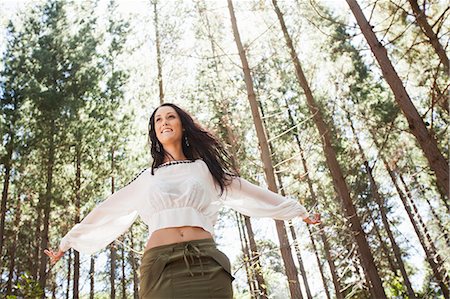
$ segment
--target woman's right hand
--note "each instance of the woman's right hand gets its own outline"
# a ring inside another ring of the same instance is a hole
[[[59,248],[57,252],[47,249],[45,249],[44,252],[50,259],[50,261],[52,265],[56,263],[64,254],[64,251],[61,251]]]

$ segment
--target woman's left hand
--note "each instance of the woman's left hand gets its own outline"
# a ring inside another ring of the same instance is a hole
[[[321,222],[320,215],[319,213],[315,213],[312,219],[311,217],[310,217],[303,219],[303,221],[309,224],[320,224]]]

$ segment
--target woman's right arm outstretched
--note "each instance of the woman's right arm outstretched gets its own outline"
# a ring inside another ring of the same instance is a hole
[[[124,187],[111,195],[105,200],[95,207],[82,221],[74,226],[62,239],[57,252],[47,249],[43,252],[49,256],[52,264],[56,263],[64,254],[68,249],[73,248],[78,251],[85,254],[92,254],[102,249],[126,231],[133,223],[137,218],[140,205],[149,194],[149,187],[150,185],[148,179],[152,176],[149,172],[144,170],[133,180]]]

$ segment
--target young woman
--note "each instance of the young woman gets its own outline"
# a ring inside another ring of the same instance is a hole
[[[151,168],[143,171],[130,183],[110,196],[96,207],[79,223],[74,226],[62,239],[57,252],[45,250],[52,264],[56,263],[68,249],[73,248],[82,253],[91,254],[105,247],[129,228],[139,215],[149,228],[149,237],[139,270],[140,274],[140,298],[233,298],[230,262],[226,255],[217,249],[214,239],[214,227],[220,207],[226,205],[248,216],[263,217],[284,220],[300,217],[308,224],[320,223],[320,214],[310,218],[306,209],[296,201],[281,196],[269,190],[257,186],[238,176],[237,171],[231,166],[228,155],[219,141],[195,122],[189,114],[174,104],[166,103],[158,107],[151,116],[149,124],[149,135],[153,160]]]

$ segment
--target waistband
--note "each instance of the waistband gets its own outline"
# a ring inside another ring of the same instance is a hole
[[[142,260],[142,265],[150,262],[156,258],[157,259],[165,255],[167,259],[170,254],[175,258],[183,258],[187,268],[192,277],[194,275],[191,270],[191,267],[188,258],[190,258],[192,263],[194,263],[194,257],[198,259],[202,270],[202,275],[204,274],[203,270],[203,266],[201,258],[202,254],[200,249],[216,248],[216,244],[213,238],[208,238],[204,239],[193,240],[182,242],[158,246],[149,249],[145,251]]]
[[[203,239],[193,240],[188,241],[169,244],[154,247],[146,250],[144,253],[143,257],[150,255],[152,256],[161,254],[174,252],[178,250],[184,250],[185,248],[188,244],[198,246],[204,247],[205,246],[216,246],[216,244],[213,238],[207,238]]]

